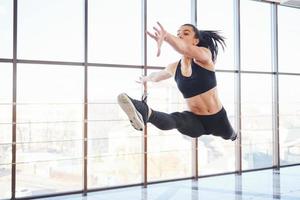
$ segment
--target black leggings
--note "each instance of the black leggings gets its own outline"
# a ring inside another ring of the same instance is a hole
[[[194,138],[198,137],[202,135],[207,135],[211,134],[217,136],[219,136],[225,139],[229,139],[235,133],[228,119],[227,114],[223,107],[218,113],[211,115],[197,115],[192,113],[188,111],[171,113],[169,114],[157,111],[152,110],[152,113],[148,121],[154,125],[158,128],[162,130],[167,130],[176,129],[183,134]]]

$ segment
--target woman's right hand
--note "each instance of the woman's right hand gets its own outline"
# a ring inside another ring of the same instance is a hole
[[[136,81],[137,83],[144,84],[148,81],[148,77],[146,76],[140,76],[138,81],[137,79]]]
[[[153,34],[148,31],[147,30],[147,34],[157,42],[157,57],[160,56],[161,51],[161,47],[165,38],[167,34],[167,32],[162,25],[158,22],[157,23],[158,25],[160,29],[159,29],[155,27],[152,28],[155,30],[155,33]]]

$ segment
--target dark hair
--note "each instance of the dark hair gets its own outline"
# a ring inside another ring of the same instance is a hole
[[[211,31],[205,30],[207,31],[202,30],[200,31],[192,24],[185,24],[182,26],[188,26],[192,27],[192,28],[195,33],[195,38],[199,39],[199,44],[198,42],[197,46],[202,47],[208,48],[211,51],[212,55],[212,59],[214,63],[216,59],[218,52],[218,47],[219,49],[218,43],[221,45],[223,50],[226,45],[224,40],[226,39],[218,33],[220,32],[218,31]]]

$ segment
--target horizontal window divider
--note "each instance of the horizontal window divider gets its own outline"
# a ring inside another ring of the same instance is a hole
[[[262,142],[259,142],[255,141],[255,143],[250,143],[250,141],[242,142],[243,145],[247,146],[251,146],[256,145],[254,146],[259,145],[264,145],[269,144],[267,145],[272,145],[272,141],[268,142],[268,140],[264,140],[267,142],[260,141]],[[272,150],[270,148],[270,154],[272,154]],[[256,151],[256,150],[257,149],[253,150]],[[264,151],[265,153],[265,150]]]
[[[126,153],[114,154],[104,153],[100,155],[91,155],[89,156],[88,154],[87,158],[92,158],[109,157],[115,157],[113,156],[117,157],[124,156],[139,155],[143,155],[145,153],[143,152],[129,152],[131,153]],[[180,149],[178,150],[175,149],[171,150],[159,151],[149,152],[151,151],[145,152],[149,155],[148,156],[151,154],[169,153],[174,152],[185,152],[189,151],[192,152],[192,149]]]
[[[0,163],[0,166],[9,166],[13,163]]]
[[[0,143],[0,146],[12,145],[12,143],[10,142],[3,142],[5,143]]]
[[[0,103],[0,106],[5,105],[12,105],[12,101],[11,103]]]
[[[30,64],[39,64],[60,65],[64,65],[81,66],[85,66],[84,62],[79,62],[63,61],[59,61],[39,60],[21,59],[17,59],[17,63]],[[214,71],[219,72],[234,73],[263,74],[268,74],[273,75],[271,74],[286,75],[293,75],[300,76],[300,73],[282,72],[261,71],[257,71],[237,70],[231,70],[217,69]],[[142,65],[130,65],[107,63],[86,63],[87,67],[106,67],[127,68],[138,68],[142,69],[145,67]],[[5,63],[13,63],[13,59],[1,58],[0,57],[0,62]],[[147,69],[163,69],[166,67],[160,66],[147,66]]]
[[[300,116],[300,112],[299,114],[280,114],[279,117],[299,117]]]
[[[12,122],[0,122],[0,125],[12,125]]]
[[[3,63],[9,62],[7,63],[13,63],[13,59],[1,58],[0,59],[0,63],[4,62]]]
[[[126,138],[133,139],[149,138],[159,137],[163,137],[178,136],[178,134],[176,133],[168,134],[160,135],[154,134],[156,135],[149,135],[145,136],[141,131],[140,135],[132,136],[130,136],[126,135]],[[101,140],[114,139],[119,140],[120,138],[120,136],[114,136],[116,137],[111,137],[95,138],[96,137],[91,138],[87,138],[87,140]]]
[[[25,124],[32,124],[30,125],[35,124],[52,124],[67,123],[82,123],[85,121],[81,120],[83,121],[43,121],[39,122],[35,121],[27,121],[19,122],[15,123],[18,125]]]
[[[21,59],[17,59],[17,63],[24,64],[36,64],[53,65],[63,65],[80,66],[84,66],[84,62],[76,62],[60,61],[56,61],[40,60],[29,60]]]
[[[268,128],[250,128],[248,129],[246,128],[247,129],[243,128],[241,129],[242,133],[244,131],[249,131],[253,132],[258,131],[271,131],[272,133],[272,127]]]
[[[285,127],[279,127],[279,130],[282,131],[282,129],[289,130],[300,130],[300,127],[287,128]],[[295,134],[299,134],[298,131],[297,133],[293,133]],[[291,133],[289,132],[289,134],[293,134]]]
[[[32,141],[18,142],[17,140],[16,145],[30,144],[34,144],[49,143],[54,143],[69,142],[73,142],[84,141],[84,139],[68,139],[64,140],[57,140],[41,141]]]
[[[60,103],[52,102],[54,103],[39,102],[36,103],[32,102],[28,102],[26,103],[16,103],[17,106],[20,105],[18,106],[23,105],[84,105],[83,101],[82,103],[80,102],[76,102],[64,103]]]
[[[84,158],[82,157],[75,157],[71,158],[64,158],[52,160],[53,159],[45,160],[40,160],[26,161],[14,163],[14,164],[19,165],[29,164],[40,163],[50,162],[63,161],[77,160],[81,160]]]
[[[117,64],[109,63],[111,64],[105,63],[88,63],[86,64],[90,67],[106,67],[121,68],[133,68],[142,69],[145,67],[142,65],[131,65]],[[147,67],[148,69],[148,66]]]
[[[149,151],[149,149],[150,149],[152,148],[148,148],[148,152],[147,151],[148,156],[150,154],[156,154],[165,153],[180,152],[186,152],[188,151],[192,152],[192,148],[180,149],[173,149],[167,150],[153,151]]]
[[[145,153],[141,152],[130,152],[132,153],[128,153],[114,154],[104,153],[100,155],[87,155],[87,159],[99,158],[110,157],[119,157],[126,156],[139,155],[141,156]]]
[[[256,117],[254,118],[259,117],[272,117],[273,115],[272,114],[268,115],[256,115],[252,114],[254,115],[243,115],[240,117],[245,118],[251,118]]]

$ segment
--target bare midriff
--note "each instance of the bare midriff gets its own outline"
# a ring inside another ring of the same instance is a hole
[[[222,109],[222,105],[219,99],[216,86],[206,92],[189,98],[184,99],[186,100],[189,111],[190,111],[195,114],[200,115],[210,115],[215,114],[221,110]]]

